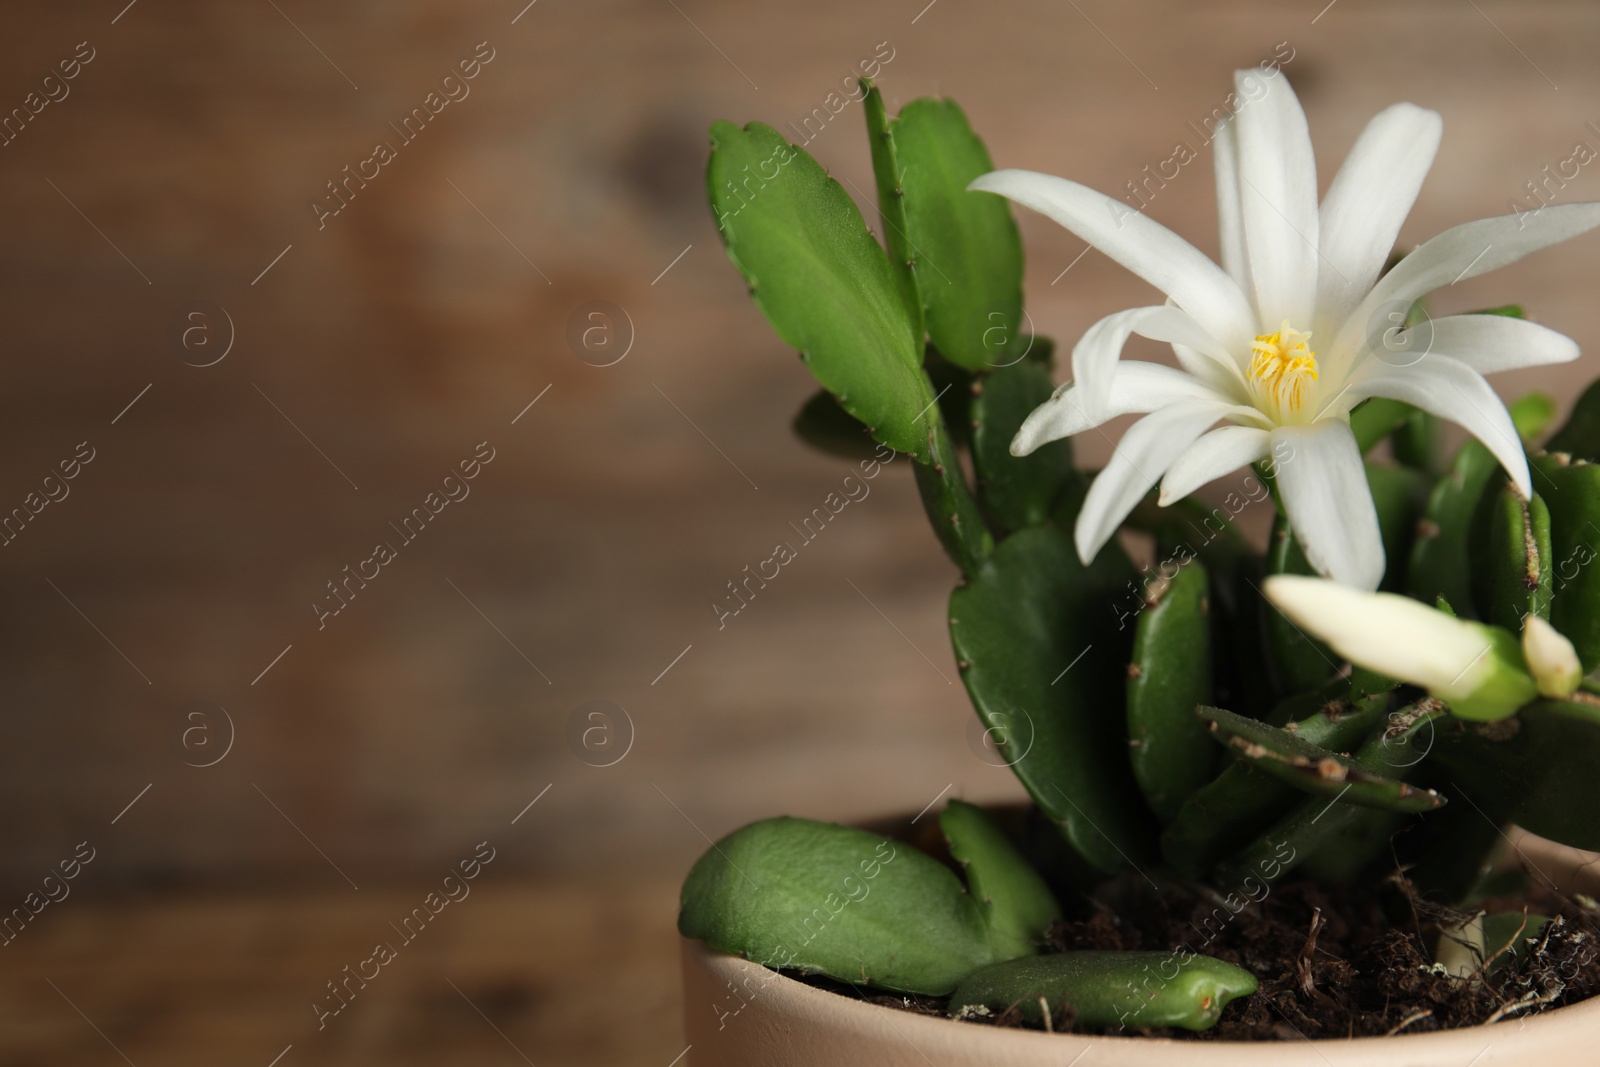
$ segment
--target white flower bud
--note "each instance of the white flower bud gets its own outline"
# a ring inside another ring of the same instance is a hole
[[[1572,643],[1543,619],[1531,613],[1525,618],[1522,636],[1522,649],[1527,665],[1535,680],[1539,691],[1543,696],[1554,699],[1564,699],[1573,693],[1582,678],[1582,666]]]
[[[1538,689],[1524,668],[1515,637],[1498,628],[1457,618],[1408,597],[1383,593],[1368,593],[1322,579],[1280,575],[1266,579],[1264,593],[1291,621],[1357,665],[1428,690],[1429,694],[1447,702],[1457,716],[1483,721],[1505,718],[1536,697]]]

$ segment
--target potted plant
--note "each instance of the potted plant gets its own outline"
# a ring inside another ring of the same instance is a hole
[[[937,817],[855,828],[784,817],[753,823],[716,842],[689,872],[680,903],[691,1061],[697,1064],[1064,1064],[1094,1048],[1096,1064],[1476,1063],[1577,1062],[1599,1024],[1600,906],[1583,894],[1584,850],[1600,849],[1600,688],[1585,680],[1600,652],[1600,385],[1589,389],[1554,436],[1555,402],[1538,394],[1504,405],[1484,374],[1577,358],[1577,345],[1511,307],[1431,319],[1423,296],[1600,225],[1600,204],[1554,205],[1455,227],[1395,260],[1390,252],[1440,142],[1438,114],[1400,103],[1371,120],[1320,205],[1307,123],[1285,75],[1245,70],[1213,135],[1222,247],[1221,267],[1133,206],[1060,178],[994,167],[956,103],[916,99],[891,119],[877,88],[862,82],[883,237],[879,245],[848,195],[810,156],[765,125],[713,125],[708,188],[720,231],[758,306],[823,386],[795,421],[803,438],[872,469],[889,448],[910,458],[931,525],[962,575],[948,612],[955,657],[976,712],[1033,803],[991,812],[952,799]],[[1109,314],[1078,340],[1056,388],[1052,344],[1023,332],[1021,247],[1008,199],[1047,215],[1165,293],[1167,303]],[[1076,470],[1069,437],[1139,413],[1101,472]],[[1131,334],[1171,343],[1177,367],[1119,358]],[[1248,544],[1234,523],[1247,507],[1275,515],[1264,550]],[[1190,494],[1246,467],[1245,486],[1211,507]],[[1516,826],[1548,840],[1531,865],[1509,862]],[[1471,437],[1452,457],[1441,452],[1440,422],[1460,423]]]

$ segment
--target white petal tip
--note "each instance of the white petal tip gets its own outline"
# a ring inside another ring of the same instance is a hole
[[[1407,114],[1430,124],[1442,127],[1442,115],[1437,111],[1408,102],[1399,102],[1386,109],[1384,113]]]
[[[1074,543],[1080,562],[1087,566],[1091,564],[1094,558],[1109,538],[1110,534],[1096,541],[1089,536],[1092,532],[1083,524],[1081,512],[1079,519],[1075,524],[1074,533]]]
[[[1020,458],[1028,456],[1045,442],[1038,433],[1030,430],[1026,421],[1009,444],[1009,451],[1012,456]]]
[[[966,188],[970,191],[984,191],[997,192],[999,187],[1004,181],[1004,176],[1011,172],[1003,170],[995,170],[979,176],[971,181]]]
[[[1524,500],[1532,500],[1533,490],[1530,471],[1525,459],[1516,469],[1508,471],[1514,483]]]
[[[1263,583],[1263,592],[1274,605],[1290,614],[1296,610],[1315,606],[1319,595],[1330,583],[1323,579],[1292,575],[1274,575],[1266,578]]]

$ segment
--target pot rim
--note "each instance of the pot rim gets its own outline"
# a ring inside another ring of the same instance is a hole
[[[785,1032],[808,1026],[872,1043],[907,1041],[918,1053],[914,1063],[947,1061],[1022,1065],[1057,1062],[1057,1056],[1080,1057],[1093,1047],[1108,1054],[1106,1066],[1148,1064],[1157,1056],[1182,1056],[1187,1067],[1276,1067],[1301,1062],[1319,1067],[1368,1067],[1404,1054],[1407,1067],[1486,1067],[1494,1063],[1569,1063],[1573,1048],[1600,1034],[1600,996],[1531,1015],[1514,1015],[1496,1024],[1387,1036],[1305,1039],[1297,1042],[1214,1039],[1186,1040],[1143,1036],[1045,1032],[1021,1028],[1002,1028],[886,1008],[801,982],[745,958],[712,949],[700,940],[684,938],[681,945],[686,989],[703,987],[689,978],[693,974],[718,991],[743,989],[756,995],[747,1002],[740,995],[738,1012],[752,1005],[761,1025],[779,1024]],[[1596,893],[1600,886],[1600,857],[1512,828],[1507,839],[1512,853],[1565,891]],[[854,823],[881,833],[905,824],[904,814]],[[692,1023],[688,1013],[697,1010],[685,1002],[685,1019],[690,1033],[710,1030],[707,1022]],[[1001,802],[984,805],[989,810],[1021,809],[1023,804]],[[751,971],[761,974],[759,990],[749,988]],[[1313,1056],[1293,1058],[1307,1045]]]
[[[1515,1037],[1518,1060],[1572,1039],[1573,1031],[1600,1032],[1600,997],[1523,1017],[1512,1016],[1496,1024],[1387,1036],[1305,1039],[1300,1042],[1215,1040],[1184,1040],[1160,1037],[1045,1032],[1020,1028],[1002,1028],[886,1008],[804,983],[742,957],[714,950],[699,940],[683,938],[682,945],[685,968],[699,967],[732,990],[741,987],[753,993],[751,1003],[763,1001],[762,1016],[783,1018],[797,1025],[821,1025],[855,1034],[882,1034],[886,1025],[920,1052],[993,1056],[1013,1050],[1029,1062],[1046,1053],[1081,1055],[1090,1048],[1107,1045],[1110,1052],[1146,1056],[1167,1050],[1193,1067],[1236,1067],[1284,1063],[1286,1050],[1308,1044],[1327,1064],[1374,1063],[1373,1054],[1405,1055],[1418,1065],[1490,1063],[1499,1057],[1480,1060],[1489,1049]],[[750,991],[750,971],[762,972],[762,985]]]

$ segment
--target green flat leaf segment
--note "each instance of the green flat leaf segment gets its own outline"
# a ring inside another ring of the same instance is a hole
[[[967,191],[969,182],[994,169],[987,151],[954,101],[925,98],[910,102],[889,125],[889,152],[874,154],[880,192],[887,185],[894,185],[905,229],[898,236],[889,225],[897,213],[892,209],[884,214],[890,248],[914,262],[915,285],[923,307],[928,334],[943,356],[971,370],[1002,368],[1021,358],[1025,343],[1022,331],[1022,251],[1020,237],[1006,200],[994,194]],[[892,178],[883,173],[885,165],[896,168]]]
[[[1164,822],[1170,822],[1184,801],[1211,778],[1214,751],[1205,741],[1205,728],[1194,712],[1196,707],[1212,700],[1212,649],[1209,607],[1210,578],[1200,560],[1190,558],[1158,593],[1156,601],[1139,614],[1126,692],[1130,762],[1137,782],[1152,810]]]
[[[915,275],[914,254],[909,246],[904,195],[901,185],[901,171],[891,130],[891,124],[881,92],[870,80],[864,78],[861,84],[867,88],[863,103],[871,152],[883,239],[902,299],[913,322],[915,333],[919,340],[925,335],[926,327]]]
[[[988,374],[976,386],[971,408],[973,461],[984,506],[1007,531],[1043,522],[1049,516],[1065,485],[1082,482],[1073,465],[1070,439],[1049,442],[1027,457],[1012,456],[1009,445],[1026,417],[1055,391],[1046,367],[1028,358]]]
[[[1096,869],[1109,873],[1152,856],[1154,828],[1129,769],[1124,714],[1126,667],[1133,627],[1118,631],[1113,607],[1125,594],[1134,569],[1112,544],[1088,568],[1081,564],[1069,535],[1051,523],[1022,529],[1001,543],[978,574],[950,597],[950,624],[954,647],[968,692],[981,719],[1004,743],[999,746],[1015,773],[1045,814],[1058,824],[1074,849]]]
[[[1573,643],[1585,671],[1591,672],[1600,667],[1600,466],[1582,461],[1561,462],[1564,457],[1538,456],[1533,463],[1548,509],[1550,534],[1548,578],[1550,583],[1550,623]]]
[[[1213,737],[1240,759],[1305,792],[1336,797],[1347,803],[1390,811],[1411,812],[1431,810],[1445,804],[1444,798],[1431,789],[1419,788],[1361,765],[1354,759],[1315,745],[1295,734],[1219,708],[1202,707],[1198,716],[1208,724]]]
[[[1498,460],[1476,439],[1466,441],[1456,455],[1447,473],[1432,488],[1414,541],[1406,574],[1406,593],[1427,603],[1443,595],[1453,608],[1471,613],[1475,607],[1473,593],[1474,575],[1469,556],[1469,544],[1475,514],[1489,484],[1499,470]]]
[[[774,818],[751,824],[718,841],[693,867],[682,889],[679,932],[765,965],[825,974],[840,980],[904,992],[943,995],[975,968],[998,960],[977,902],[947,867],[906,844],[855,829],[802,819]]]
[[[934,397],[922,368],[922,345],[885,252],[871,235],[849,195],[805,152],[787,143],[774,129],[755,122],[743,128],[722,121],[711,127],[712,151],[708,169],[709,196],[728,255],[750,284],[752,297],[780,337],[798,350],[817,379],[839,399],[845,410],[871,428],[878,441],[928,461],[928,414]]]
[[[1548,619],[1551,605],[1552,573],[1550,516],[1546,503],[1538,493],[1527,500],[1509,483],[1491,500],[1487,501],[1487,530],[1479,540],[1485,554],[1476,569],[1479,576],[1479,617],[1516,635],[1521,633],[1524,617],[1529,613]]]
[[[993,548],[993,537],[968,487],[953,445],[940,418],[935,423],[929,449],[930,462],[915,464],[913,471],[926,516],[947,553],[967,576],[975,575]]]
[[[1162,854],[1170,865],[1189,878],[1201,877],[1216,862],[1241,849],[1267,829],[1300,795],[1291,785],[1247,762],[1235,762],[1183,804],[1161,838]],[[1352,705],[1328,697],[1326,692],[1295,697],[1285,704],[1305,708],[1314,703],[1324,705],[1321,710],[1293,722],[1284,730],[1305,742],[1335,751],[1344,751],[1358,745],[1377,728],[1389,706],[1386,693],[1367,697]]]
[[[1233,855],[1216,865],[1212,883],[1226,889],[1247,889],[1252,884],[1271,884],[1373,814],[1368,807],[1349,802],[1350,798],[1311,796],[1290,807],[1270,828]],[[1449,719],[1440,702],[1427,698],[1392,714],[1385,729],[1368,739],[1356,752],[1354,762],[1369,772],[1397,777],[1409,775],[1429,754],[1429,750]]]
[[[1008,958],[1036,953],[1050,926],[1061,917],[1059,907],[1047,885],[987,813],[973,805],[952,799],[941,814],[940,825],[954,859],[962,866],[970,893],[980,907],[997,958]]]
[[[1587,387],[1575,404],[1567,422],[1546,443],[1545,448],[1552,453],[1566,453],[1576,458],[1600,463],[1600,381],[1596,381]]]
[[[1600,699],[1580,692],[1571,701],[1541,701],[1522,709],[1514,718],[1486,724],[1455,722],[1439,729],[1429,763],[1443,768],[1443,787],[1463,794],[1495,821],[1514,822],[1532,832],[1580,849],[1600,850],[1600,791],[1595,788],[1595,768],[1600,766]]]
[[[992,1016],[1014,1006],[1033,1023],[1041,1021],[1046,1009],[1053,1013],[1070,1004],[1077,1022],[1100,1030],[1174,1026],[1199,1032],[1215,1024],[1227,1002],[1256,991],[1257,979],[1244,969],[1182,947],[1171,952],[1076,951],[1016,960],[989,966],[969,976],[952,996],[948,1014],[961,1018]]]

